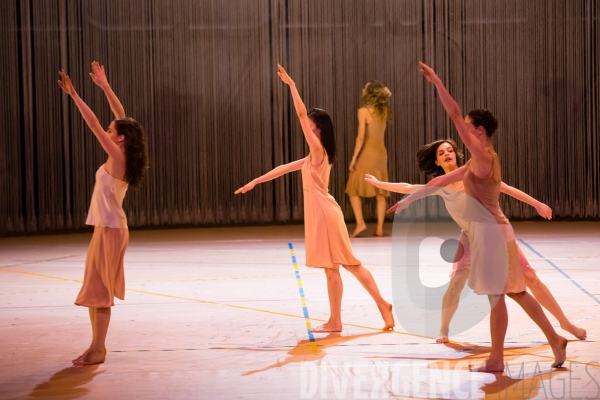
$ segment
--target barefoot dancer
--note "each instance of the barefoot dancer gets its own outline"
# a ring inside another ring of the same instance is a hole
[[[93,336],[91,346],[80,356],[72,361],[76,366],[103,363],[106,355],[105,341],[110,319],[114,297],[124,300],[124,279],[123,260],[129,237],[126,217],[122,207],[122,202],[129,184],[134,187],[139,186],[147,167],[147,160],[145,136],[141,127],[135,120],[125,117],[124,109],[108,83],[102,66],[94,61],[90,74],[95,84],[103,89],[116,118],[105,132],[94,114],[76,92],[68,75],[62,70],[59,74],[61,78],[58,83],[65,93],[71,96],[89,127],[95,135],[108,155],[106,162],[96,172],[96,181],[86,224],[94,226],[94,231],[87,255],[83,286],[74,304],[88,307]]]
[[[469,285],[477,294],[488,295],[492,309],[490,316],[490,326],[492,349],[489,357],[481,366],[472,366],[471,371],[494,372],[504,370],[503,346],[508,322],[504,293],[516,301],[543,331],[555,355],[555,361],[551,367],[559,367],[565,362],[567,340],[556,333],[537,301],[527,292],[522,270],[519,266],[518,252],[512,227],[500,209],[499,198],[501,183],[500,159],[493,149],[491,138],[497,127],[497,121],[489,110],[473,110],[463,119],[460,108],[433,70],[424,63],[420,63],[422,74],[435,85],[443,105],[458,131],[461,138],[473,156],[466,165],[442,176],[436,178],[407,198],[402,200],[390,209],[399,211],[407,207],[410,203],[454,182],[462,180],[466,194],[480,203],[493,217],[504,236],[508,253],[508,267],[494,264],[497,260],[491,254],[497,254],[500,249],[490,238],[491,231],[483,229],[480,238],[478,233],[472,232],[477,241],[482,244],[481,251],[473,254],[471,270],[469,276]],[[503,275],[507,276],[506,283],[499,282],[495,275]],[[468,238],[473,246],[473,237]]]
[[[391,194],[386,190],[379,190],[365,183],[363,178],[365,174],[375,175],[380,181],[388,181],[387,152],[384,143],[384,137],[387,121],[391,119],[391,111],[389,100],[391,93],[380,81],[371,81],[363,87],[361,105],[358,111],[358,133],[354,152],[349,168],[350,174],[345,192],[349,195],[356,220],[356,227],[351,237],[355,237],[367,228],[362,213],[361,197],[376,197],[377,205],[377,226],[374,236],[383,236],[383,226],[386,208],[386,199]]]
[[[304,193],[304,210],[306,257],[306,265],[310,267],[323,268],[326,273],[331,314],[327,323],[313,329],[313,332],[342,332],[341,312],[342,284],[339,268],[340,264],[354,275],[376,302],[385,323],[384,330],[393,330],[394,324],[391,305],[383,299],[371,274],[353,254],[342,212],[335,200],[328,192],[328,185],[331,167],[335,156],[336,148],[332,122],[328,114],[320,109],[311,109],[308,113],[293,81],[282,67],[278,65],[280,79],[290,87],[295,108],[300,121],[305,138],[309,146],[309,155],[302,159],[278,167],[264,175],[255,179],[236,191],[236,194],[249,192],[259,183],[266,182],[293,171],[301,170]]]
[[[452,271],[450,284],[444,296],[442,306],[442,324],[440,330],[440,337],[435,341],[439,343],[448,343],[449,325],[458,306],[460,295],[468,277],[471,264],[471,257],[468,238],[464,231],[468,230],[468,225],[455,210],[463,210],[466,197],[456,192],[464,192],[462,181],[458,181],[446,186],[454,190],[449,193],[443,190],[436,192],[443,198],[448,210],[463,231],[460,236],[459,241],[461,245],[457,251]],[[453,171],[462,165],[463,154],[457,149],[455,142],[450,139],[434,141],[420,148],[417,154],[417,161],[420,171],[436,177]],[[586,340],[586,331],[574,325],[564,314],[549,289],[539,279],[518,245],[517,246],[520,264],[524,275],[526,285],[539,303],[558,319],[562,328],[582,340]],[[536,200],[524,193],[502,182],[500,191],[534,207],[543,218],[551,219],[552,211],[548,206]],[[412,185],[404,183],[393,183],[381,182],[371,175],[366,175],[365,180],[377,187],[399,193],[408,193],[413,190],[423,187],[423,185]]]

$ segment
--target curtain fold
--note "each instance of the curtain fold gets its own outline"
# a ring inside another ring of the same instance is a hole
[[[414,163],[417,148],[439,138],[452,137],[465,149],[432,86],[418,72],[419,59],[433,66],[463,110],[488,107],[500,121],[494,144],[502,160],[503,180],[553,207],[555,218],[599,219],[600,123],[600,6],[597,1],[521,0],[333,0],[311,1],[289,0],[188,0],[176,1],[7,0],[0,3],[0,65],[5,73],[0,114],[3,127],[0,143],[0,235],[83,229],[97,170],[107,157],[73,104],[59,88],[57,71],[63,67],[70,75],[77,91],[107,128],[113,117],[103,93],[88,77],[92,60],[105,65],[109,81],[128,114],[140,121],[147,131],[151,165],[141,189],[129,189],[124,205],[131,227],[288,223],[304,219],[300,172],[258,186],[247,195],[232,195],[237,188],[278,165],[305,157],[308,150],[287,88],[276,75],[276,64],[280,62],[294,79],[307,106],[327,109],[333,119],[339,153],[330,178],[330,191],[341,206],[348,221],[353,219],[349,200],[344,192],[357,129],[357,111],[361,90],[367,81],[377,78],[392,90],[393,117],[386,133],[390,181],[427,182]],[[500,202],[508,218],[531,218],[537,215],[534,208],[503,196]],[[406,211],[406,218],[446,214],[437,202],[419,202]],[[374,198],[363,201],[365,218],[375,218]]]

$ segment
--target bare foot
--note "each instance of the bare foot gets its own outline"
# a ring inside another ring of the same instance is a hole
[[[385,305],[379,308],[385,323],[385,325],[383,329],[385,331],[393,331],[395,324],[392,309],[392,304],[386,303]]]
[[[377,229],[373,235],[373,236],[382,237],[384,236],[384,233],[382,229],[381,230]]]
[[[586,340],[587,336],[587,333],[585,329],[581,328],[578,327],[573,324],[570,324],[570,326],[566,327],[561,326],[561,328],[567,331],[576,337],[581,340]]]
[[[84,357],[72,363],[76,366],[92,365],[97,364],[104,363],[106,355],[106,350],[102,351],[90,350]]]
[[[472,372],[503,372],[505,367],[503,362],[499,361],[491,361],[488,357],[485,361],[478,364],[469,364],[469,370]]]
[[[335,323],[327,322],[327,323],[311,329],[312,333],[331,332],[342,332],[342,324],[340,323]]]
[[[447,343],[449,342],[449,338],[446,336],[447,337],[443,337],[436,339],[436,343]]]
[[[354,231],[350,237],[353,238],[357,237],[360,233],[367,229],[367,228],[366,224],[362,223],[363,224],[357,224],[357,225]]]
[[[86,350],[86,351],[76,358],[72,360],[72,363],[75,364],[80,360],[81,360],[90,352],[91,348],[91,347]]]
[[[555,358],[555,362],[550,366],[553,368],[559,368],[563,365],[566,358],[566,349],[568,342],[565,337],[559,336],[558,342],[554,345],[551,345]]]

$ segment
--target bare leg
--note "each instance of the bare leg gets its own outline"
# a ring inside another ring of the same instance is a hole
[[[499,372],[504,370],[503,352],[504,348],[504,341],[508,323],[508,315],[504,295],[497,296],[493,295],[487,295],[491,305],[494,304],[495,300],[498,299],[497,303],[492,308],[490,316],[490,328],[492,349],[491,350],[490,357],[484,362],[479,365],[469,365],[469,369],[473,372]]]
[[[92,307],[88,307],[88,309],[90,320],[93,336],[92,341],[89,347],[79,356],[71,361],[75,364],[79,362],[79,360],[83,359],[91,349],[96,339],[95,319],[96,313],[95,311],[96,309]]]
[[[312,329],[313,332],[342,332],[341,311],[341,306],[343,291],[343,286],[339,270],[324,268],[327,279],[328,294],[330,305],[330,317],[327,323]]]
[[[356,222],[356,227],[354,231],[349,237],[355,237],[367,228],[365,222],[363,218],[362,209],[362,205],[361,200],[359,196],[350,196],[350,200],[353,211],[355,216]]]
[[[440,330],[440,337],[435,341],[438,343],[447,343],[449,334],[449,325],[458,307],[461,292],[463,289],[469,275],[470,269],[457,271],[451,280],[448,288],[443,298],[442,309],[442,322]]]
[[[387,209],[386,198],[382,195],[378,195],[376,196],[377,204],[377,226],[375,234],[377,236],[383,236],[383,226],[385,217],[386,207]]]
[[[585,340],[587,336],[586,330],[572,324],[564,314],[550,291],[544,283],[540,281],[538,277],[532,269],[523,269],[527,287],[528,287],[533,295],[540,305],[546,309],[559,321],[561,328],[569,332],[579,339],[581,340]]]
[[[506,294],[518,303],[526,312],[533,321],[538,325],[545,335],[552,349],[555,356],[555,361],[552,365],[553,368],[560,367],[564,362],[566,358],[566,352],[567,340],[563,337],[557,334],[550,323],[539,304],[532,295],[526,292],[517,293]]]
[[[356,266],[348,266],[344,265],[345,268],[354,275],[375,301],[384,320],[385,324],[383,330],[393,330],[394,325],[394,321],[391,304],[384,300],[380,293],[376,283],[369,270],[362,265]]]
[[[105,342],[111,314],[111,307],[105,308],[95,308],[94,311],[95,316],[94,321],[93,340],[91,348],[86,353],[83,357],[73,362],[77,366],[96,364],[103,363],[106,355]]]

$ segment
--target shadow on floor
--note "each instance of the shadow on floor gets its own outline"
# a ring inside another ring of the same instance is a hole
[[[301,340],[297,345],[287,352],[288,357],[285,359],[267,367],[257,370],[246,371],[242,376],[250,375],[276,368],[279,368],[292,363],[297,363],[305,361],[314,361],[322,359],[326,354],[324,350],[331,347],[353,340],[382,334],[386,331],[372,333],[355,335],[343,336],[339,333],[332,333],[322,338],[315,339],[318,351],[317,356],[312,353],[311,345],[309,340]]]
[[[81,387],[90,382],[98,375],[105,371],[97,371],[99,365],[92,365],[83,367],[71,367],[65,368],[55,373],[46,381],[37,385],[28,396],[29,398],[52,397],[68,400],[79,398],[89,393],[89,388]]]

